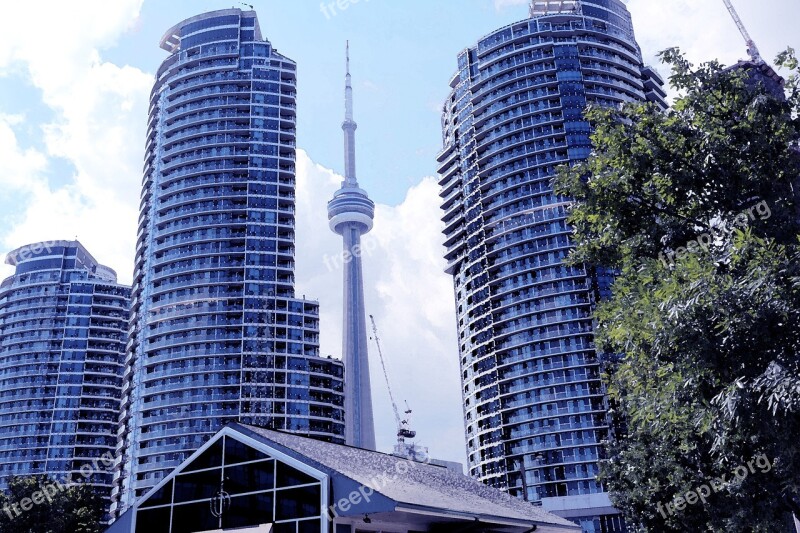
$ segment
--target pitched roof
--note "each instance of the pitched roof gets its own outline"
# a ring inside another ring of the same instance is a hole
[[[230,428],[269,444],[277,445],[290,455],[301,456],[334,475],[338,473],[364,486],[368,486],[391,500],[407,506],[533,522],[555,526],[563,526],[568,530],[576,531],[580,528],[571,522],[531,504],[509,496],[502,491],[488,487],[474,479],[445,468],[429,464],[411,462],[402,458],[378,452],[316,440],[292,434],[268,430],[241,424],[231,424]]]

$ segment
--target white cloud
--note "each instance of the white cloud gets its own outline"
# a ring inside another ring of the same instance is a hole
[[[494,5],[497,10],[502,10],[507,8],[519,5],[529,5],[530,1],[528,0],[494,0]]]
[[[65,2],[61,0],[42,0],[35,3],[36,9],[23,2],[6,3],[3,7],[3,16],[0,20],[0,69],[4,69],[17,61],[25,64],[35,86],[46,90],[45,100],[58,95],[61,89],[69,90],[72,84],[84,74],[86,65],[94,62],[97,50],[110,46],[129,28],[135,23],[143,0],[116,0],[112,2],[101,0],[82,0],[78,2]]]
[[[655,53],[671,46],[679,46],[695,64],[717,58],[727,65],[747,57],[747,48],[742,37],[722,1],[716,0],[675,0],[668,2],[654,2],[650,0],[630,0],[628,7],[633,16],[636,35],[647,62],[656,63]],[[777,54],[791,44],[797,45],[796,22],[800,17],[800,4],[793,0],[764,0],[757,2],[746,2],[739,0],[734,3],[749,32],[759,47],[765,60],[771,62]]]
[[[396,206],[376,205],[375,228],[364,239],[365,301],[368,313],[375,316],[395,395],[402,410],[406,399],[414,411],[414,425],[418,432],[418,443],[429,447],[434,456],[464,462],[464,444],[455,320],[451,278],[443,272],[438,186],[433,178],[426,178],[410,189],[402,203]],[[321,340],[323,353],[341,356],[342,300],[341,239],[328,229],[326,204],[343,179],[330,170],[313,163],[304,151],[298,151],[297,171],[297,269],[298,293],[321,301]],[[374,341],[370,341],[370,368],[379,449],[386,451],[394,445],[395,421]]]
[[[725,64],[732,64],[741,59],[747,58],[747,48],[741,35],[722,1],[718,0],[672,0],[668,2],[655,2],[651,0],[624,0],[633,17],[634,29],[646,64],[654,65],[666,79],[670,74],[667,67],[661,64],[656,54],[668,47],[679,46],[694,64],[716,59]],[[762,0],[758,2],[748,2],[737,0],[734,4],[766,61],[771,63],[777,54],[791,45],[798,49],[796,21],[800,19],[800,4],[795,0]],[[518,8],[521,18],[526,13],[516,6],[528,5],[530,0],[492,0],[497,10]]]
[[[32,27],[30,7],[21,3],[4,6],[4,15],[0,21],[0,76],[22,76],[40,92],[41,104],[50,110],[54,117],[50,123],[34,125],[42,138],[45,153],[20,146],[16,138],[8,135],[8,128],[21,122],[5,120],[6,127],[0,126],[0,154],[11,151],[34,159],[28,167],[4,175],[3,182],[20,180],[27,183],[19,208],[24,213],[8,223],[1,237],[6,249],[37,241],[78,237],[99,260],[118,269],[121,281],[128,281],[132,273],[131,255],[134,248],[147,104],[153,77],[135,68],[102,61],[100,50],[111,45],[135,23],[143,0],[65,2],[52,0],[36,3],[49,16],[36,18],[36,25]],[[70,176],[58,176],[50,183],[44,175],[50,158],[59,158],[69,163]]]
[[[672,0],[668,2],[655,2],[651,0],[624,0],[633,17],[635,31],[646,61],[650,63],[657,63],[655,56],[657,52],[672,46],[680,46],[695,63],[717,58],[728,64],[746,57],[746,47],[742,37],[722,1],[718,0]],[[797,48],[796,22],[800,17],[800,4],[795,0],[763,0],[756,2],[737,0],[734,4],[765,59],[770,61],[790,44]],[[496,9],[501,10],[529,4],[529,0],[492,0]]]
[[[147,105],[153,77],[135,68],[104,62],[101,53],[135,23],[141,0],[64,2],[55,1],[38,4],[49,13],[32,33],[29,24],[19,24],[30,16],[29,7],[9,7],[0,21],[0,76],[22,76],[41,92],[41,101],[55,116],[50,123],[36,125],[44,144],[44,151],[22,146],[12,128],[25,125],[18,116],[0,115],[0,185],[13,190],[24,214],[9,223],[0,237],[7,250],[31,242],[77,236],[99,260],[118,270],[122,282],[131,280]],[[378,321],[398,398],[407,398],[415,410],[420,439],[436,456],[463,461],[463,442],[455,334],[450,281],[443,272],[437,186],[431,178],[412,188],[401,205],[377,207],[376,228],[368,238],[377,246],[365,260],[367,305]],[[297,224],[298,294],[322,300],[322,352],[341,356],[341,269],[325,267],[324,257],[334,258],[341,253],[341,241],[327,228],[326,203],[342,180],[331,171],[314,164],[303,151],[298,151]],[[371,369],[380,447],[387,450],[394,444],[394,420],[378,360],[373,358]],[[45,175],[52,158],[65,159],[74,170],[71,176],[61,176],[54,187]]]
[[[0,186],[12,193],[33,193],[44,185],[41,175],[47,165],[46,156],[33,148],[24,148],[20,146],[14,127],[19,125],[24,118],[19,115],[0,115]]]
[[[378,244],[376,251],[366,258],[366,282],[376,293],[367,295],[368,310],[375,315],[384,344],[397,400],[406,399],[414,410],[414,419],[420,442],[430,447],[434,456],[463,461],[464,443],[455,316],[452,278],[444,273],[444,266],[438,188],[434,178],[427,178],[411,188],[403,202],[396,207],[378,206],[374,234]],[[383,381],[379,379],[375,396],[388,420],[387,395]],[[395,425],[385,420],[383,426],[383,436],[391,435]]]
[[[24,213],[12,222],[6,214],[0,240],[7,250],[34,241],[78,236],[100,260],[119,271],[121,280],[129,281],[133,262],[145,122],[152,77],[135,68],[108,63],[101,54],[136,24],[142,0],[82,0],[78,2],[38,1],[36,10],[48,13],[31,26],[31,7],[22,3],[8,4],[0,20],[0,79],[24,76],[43,106],[53,114],[49,123],[32,125],[5,102],[0,103],[0,183]],[[434,455],[464,461],[464,444],[451,279],[443,272],[437,185],[429,178],[417,182],[398,206],[378,205],[374,231],[367,237],[374,246],[364,258],[367,306],[378,322],[397,398],[410,400],[421,443],[429,446]],[[341,253],[341,241],[327,228],[326,203],[342,179],[333,172],[313,163],[304,152],[298,151],[297,230],[298,294],[320,299],[323,352],[341,355],[341,269],[325,266]],[[656,51],[679,44],[694,62],[717,57],[729,63],[745,55],[745,46],[721,2],[714,0],[677,0],[667,3],[648,0],[630,0],[629,6],[646,60],[652,62]],[[800,6],[793,0],[767,0],[757,3],[736,3],[765,57],[771,58],[795,37],[793,26],[800,17]],[[372,374],[379,443],[383,450],[393,445],[394,419],[378,361],[372,357]],[[16,133],[23,127],[41,133],[43,145],[27,146]],[[493,0],[497,10],[515,6],[524,17],[527,0]],[[48,173],[61,161],[68,161],[72,174],[48,181]]]

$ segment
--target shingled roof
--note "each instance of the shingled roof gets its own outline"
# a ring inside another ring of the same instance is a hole
[[[491,519],[510,520],[535,524],[546,524],[567,531],[581,531],[577,525],[546,511],[542,508],[509,496],[503,492],[486,486],[476,480],[443,467],[422,463],[414,463],[395,456],[363,449],[316,440],[296,435],[240,424],[231,424],[230,428],[270,445],[276,446],[281,451],[326,472],[331,476],[342,475],[396,502],[398,510],[409,508],[472,516],[476,520]]]

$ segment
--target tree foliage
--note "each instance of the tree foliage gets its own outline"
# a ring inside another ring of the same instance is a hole
[[[106,528],[103,524],[104,508],[103,502],[88,485],[75,485],[65,486],[45,476],[12,478],[6,491],[0,494],[0,533],[99,533]]]
[[[617,109],[591,108],[586,113],[594,128],[594,152],[587,161],[562,170],[554,183],[557,193],[573,198],[570,220],[575,229],[576,247],[570,261],[607,265],[619,271],[611,299],[598,307],[598,347],[626,356],[608,369],[607,382],[618,422],[624,429],[613,443],[602,471],[613,500],[639,532],[699,531],[782,531],[791,512],[800,514],[800,324],[800,150],[800,86],[797,61],[791,48],[776,61],[790,73],[783,87],[777,86],[752,65],[728,69],[713,61],[694,68],[676,48],[660,54],[672,70],[671,84],[680,94],[666,113],[653,104],[629,104]],[[733,471],[757,457],[770,458],[769,471],[756,471],[682,511],[664,512],[657,507],[721,478],[733,479]]]

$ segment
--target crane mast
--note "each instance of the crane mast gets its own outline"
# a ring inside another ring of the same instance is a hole
[[[723,1],[742,35],[748,47],[748,53],[752,61],[758,63],[763,61],[760,53],[754,41],[750,35],[732,3],[731,0],[723,0]]]

